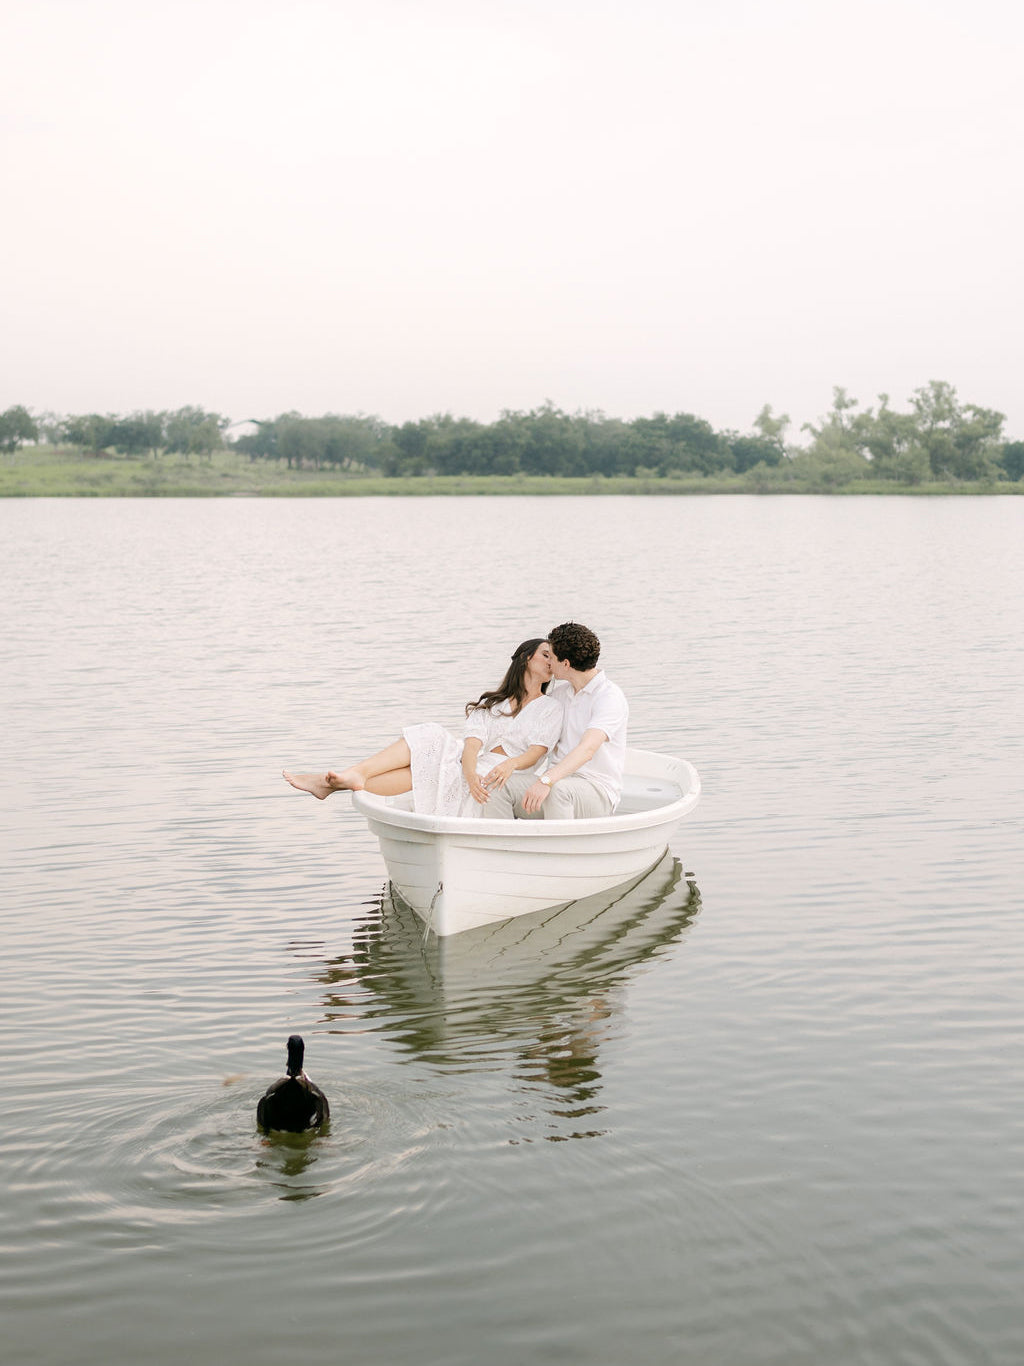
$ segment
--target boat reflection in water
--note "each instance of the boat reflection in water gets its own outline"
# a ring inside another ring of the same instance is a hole
[[[594,1103],[600,1087],[599,1051],[602,1041],[614,1032],[625,987],[638,968],[668,951],[682,937],[700,910],[699,890],[670,852],[650,870],[630,884],[553,911],[541,912],[444,939],[424,938],[422,921],[398,896],[386,891],[357,937],[351,953],[329,960],[318,977],[325,987],[325,1022],[339,1032],[372,1030],[384,1033],[403,1053],[444,1073],[511,1069],[520,1090],[542,1089],[548,1114],[574,1122],[550,1137],[590,1136],[595,1130],[574,1124],[602,1108]]]

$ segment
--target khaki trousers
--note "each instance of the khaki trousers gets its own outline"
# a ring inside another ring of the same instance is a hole
[[[608,796],[586,778],[575,774],[558,781],[553,785],[539,812],[526,813],[522,807],[522,798],[526,791],[537,779],[534,775],[517,773],[512,776],[504,788],[492,794],[482,813],[485,818],[524,819],[579,819],[608,816],[612,813],[612,803]]]

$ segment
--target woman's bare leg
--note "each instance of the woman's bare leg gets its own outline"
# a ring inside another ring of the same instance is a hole
[[[412,771],[410,767],[394,769],[380,775],[369,778],[365,783],[365,790],[377,795],[392,796],[402,794],[412,790]]]
[[[293,787],[310,793],[322,801],[334,791],[347,790],[351,791],[368,790],[378,795],[395,795],[409,791],[412,787],[411,754],[407,742],[401,738],[375,754],[339,772],[330,769],[327,773],[296,774],[284,770],[283,776]]]

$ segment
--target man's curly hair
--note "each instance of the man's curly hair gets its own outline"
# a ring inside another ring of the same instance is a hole
[[[574,622],[569,622],[555,627],[549,634],[548,641],[555,656],[577,672],[586,672],[596,667],[599,659],[600,651],[600,642],[597,636],[585,626]]]

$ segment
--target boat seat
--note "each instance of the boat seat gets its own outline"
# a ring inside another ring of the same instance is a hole
[[[681,788],[675,783],[663,779],[627,775],[624,781],[622,797],[615,815],[628,815],[668,805],[680,799],[683,794]]]

